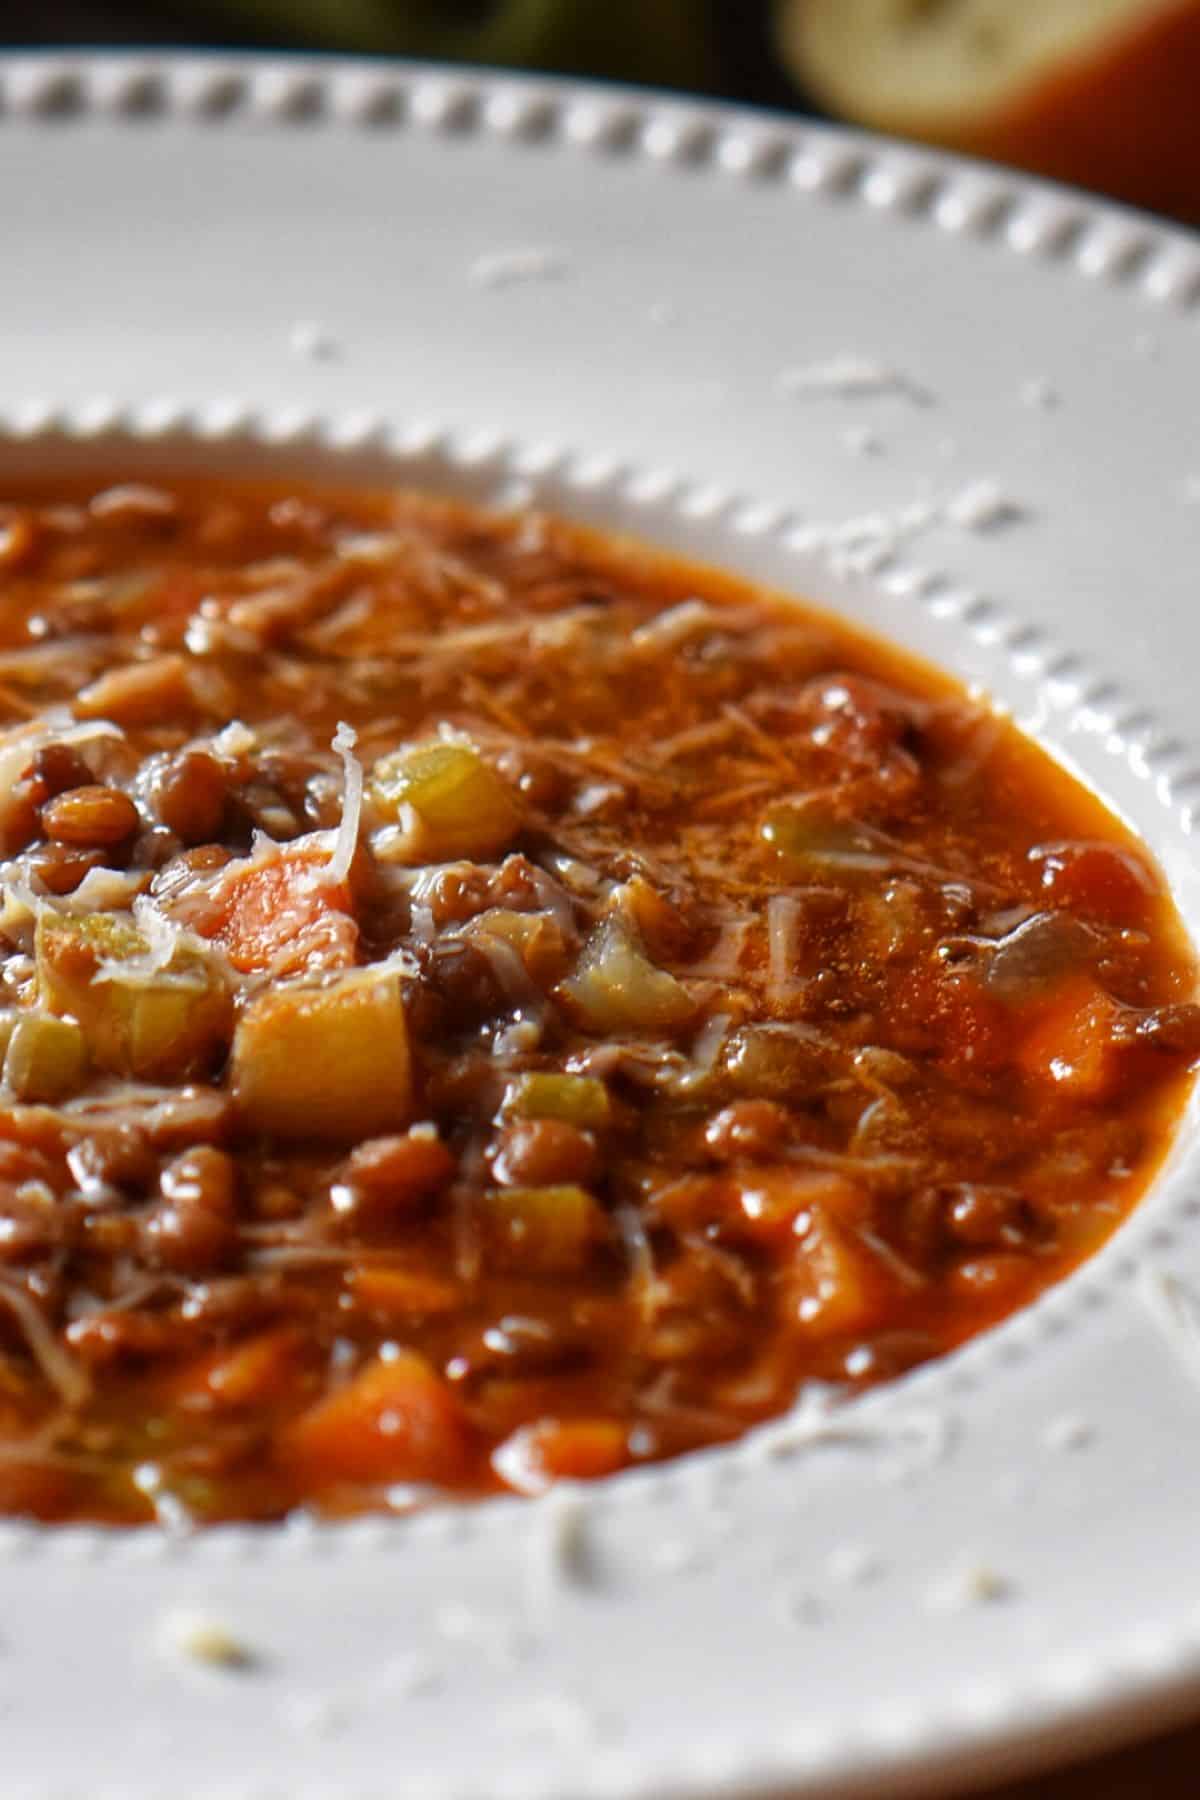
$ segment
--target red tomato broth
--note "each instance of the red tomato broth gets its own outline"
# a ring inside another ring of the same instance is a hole
[[[0,1105],[0,1509],[77,1520],[276,1518],[302,1504],[332,1515],[603,1474],[737,1436],[820,1380],[848,1395],[944,1352],[1028,1302],[1100,1245],[1144,1190],[1169,1140],[1200,1045],[1194,960],[1160,875],[1134,837],[1044,753],[943,675],[822,615],[718,573],[534,514],[500,518],[428,496],[166,480],[94,491],[75,482],[8,493],[0,539],[0,808],[5,1056]]]

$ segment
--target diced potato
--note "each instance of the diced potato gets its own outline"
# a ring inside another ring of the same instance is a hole
[[[650,962],[627,924],[617,916],[607,917],[587,941],[574,974],[559,989],[586,1028],[599,1032],[670,1032],[680,1029],[694,1017],[696,1006],[686,989],[675,977]]]
[[[399,1127],[410,1119],[413,1105],[411,1058],[400,974],[396,969],[380,966],[349,971],[322,987],[287,986],[262,994],[244,1010],[234,1036],[231,1060],[231,1086],[242,1119],[255,1130],[295,1141],[350,1142]]]
[[[361,1266],[351,1273],[349,1287],[356,1307],[385,1320],[420,1318],[454,1311],[460,1303],[460,1291],[454,1283],[412,1270],[383,1266]]]
[[[35,945],[39,999],[52,1014],[74,1018],[83,1029],[92,1061],[102,1070],[149,1080],[176,1081],[206,1065],[228,1039],[232,1015],[229,989],[215,960],[196,945],[180,943],[163,969],[140,975],[135,964],[149,955],[148,939],[130,923],[112,914],[67,915],[43,907],[37,921]],[[124,979],[121,964],[134,965]]]
[[[832,1215],[814,1209],[798,1246],[799,1257],[789,1285],[797,1321],[812,1336],[823,1336],[867,1330],[873,1324],[888,1293],[888,1280],[876,1257],[854,1232]]]
[[[483,1233],[485,1262],[492,1266],[534,1276],[568,1273],[582,1268],[590,1250],[604,1235],[605,1215],[592,1195],[577,1185],[539,1187],[510,1187],[488,1190],[479,1197],[478,1206]]]
[[[21,1101],[55,1102],[67,1098],[82,1086],[87,1073],[88,1057],[84,1033],[75,1021],[39,1014],[20,1017],[11,1031],[4,1060],[4,1081]]]
[[[395,844],[387,848],[397,859],[414,863],[492,857],[509,846],[522,826],[522,811],[514,791],[469,743],[439,740],[401,749],[377,762],[369,777],[369,792],[379,814],[403,827]]]
[[[510,1086],[506,1095],[504,1110],[521,1118],[557,1120],[584,1130],[600,1130],[610,1122],[612,1111],[611,1099],[607,1087],[597,1078],[569,1074],[529,1073],[517,1078]]]
[[[467,1425],[453,1392],[427,1361],[416,1353],[405,1351],[389,1357],[382,1354],[365,1365],[351,1380],[292,1421],[278,1439],[277,1456],[305,1488],[318,1488],[342,1482],[450,1482],[462,1476],[470,1452]]]

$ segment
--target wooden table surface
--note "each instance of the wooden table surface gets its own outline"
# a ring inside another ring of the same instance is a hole
[[[971,1800],[1200,1800],[1200,1724],[1193,1724],[1154,1738],[1148,1743],[1140,1744],[1051,1773],[986,1789]]]

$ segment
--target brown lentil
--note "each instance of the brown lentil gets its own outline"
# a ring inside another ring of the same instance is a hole
[[[53,840],[74,847],[115,847],[133,836],[139,826],[139,816],[133,801],[120,789],[93,784],[65,790],[46,802],[41,809],[41,821],[46,834]]]
[[[563,1121],[548,1119],[519,1120],[505,1127],[499,1135],[492,1169],[499,1181],[511,1185],[536,1187],[588,1182],[596,1171],[598,1149],[591,1133]]]
[[[204,1275],[220,1267],[236,1249],[238,1234],[235,1194],[236,1175],[234,1162],[226,1153],[210,1146],[199,1146],[176,1157],[164,1167],[160,1180],[161,1201],[145,1225],[146,1250],[151,1259],[181,1274]]]

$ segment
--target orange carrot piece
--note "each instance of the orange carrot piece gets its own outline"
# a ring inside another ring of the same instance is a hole
[[[227,1352],[210,1371],[207,1380],[208,1390],[219,1404],[233,1408],[248,1405],[258,1405],[281,1398],[297,1372],[302,1357],[303,1337],[293,1326],[284,1326],[258,1334]]]
[[[243,973],[269,969],[278,976],[298,972],[306,967],[345,968],[354,963],[358,935],[348,883],[322,880],[323,855],[300,851],[228,870],[211,896],[217,910],[197,928],[222,946],[234,967]]]
[[[382,1354],[365,1365],[349,1382],[300,1415],[282,1433],[277,1444],[279,1459],[308,1490],[344,1481],[372,1483],[398,1481],[449,1482],[462,1477],[469,1450],[467,1423],[451,1390],[425,1359],[414,1352],[402,1351],[388,1358]]]
[[[885,1310],[893,1283],[879,1260],[851,1227],[833,1215],[814,1208],[797,1246],[798,1257],[786,1288],[798,1323],[805,1332],[816,1338],[869,1329]]]
[[[547,1418],[519,1428],[493,1454],[493,1468],[507,1485],[522,1493],[541,1493],[559,1480],[592,1480],[611,1474],[626,1466],[630,1460],[626,1428],[616,1419],[597,1417],[559,1419]]]
[[[454,1283],[414,1271],[387,1267],[359,1267],[350,1276],[350,1287],[356,1306],[385,1320],[426,1316],[454,1311],[462,1300],[461,1292]]]
[[[298,1371],[302,1359],[303,1337],[294,1325],[284,1325],[262,1331],[230,1347],[192,1359],[176,1372],[172,1386],[173,1396],[181,1402],[226,1409],[265,1404],[282,1398]]]
[[[1128,1060],[1120,1043],[1114,1040],[1113,1027],[1121,1011],[1119,1004],[1085,976],[1067,983],[1044,1009],[1019,1048],[1017,1062],[1026,1077],[1049,1085],[1065,1098],[1082,1103],[1099,1103],[1111,1097],[1122,1082]]]

